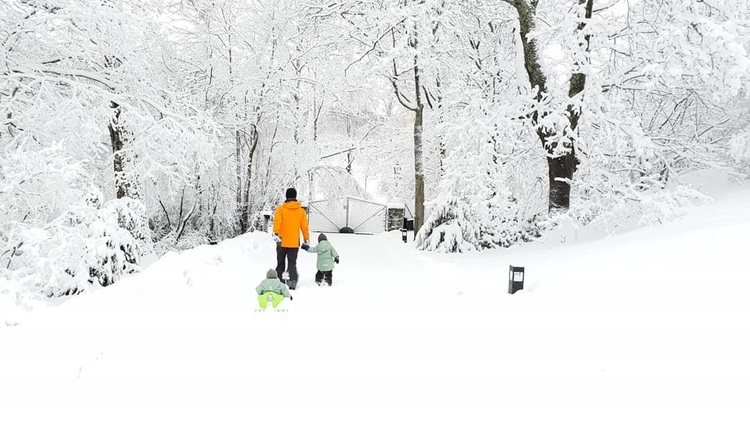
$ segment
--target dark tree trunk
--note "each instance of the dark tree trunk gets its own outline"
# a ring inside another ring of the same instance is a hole
[[[242,184],[242,160],[241,137],[240,130],[236,130],[235,135],[235,140],[236,178],[237,182],[236,193],[236,210],[238,214],[239,212],[241,222],[242,200],[243,187]]]
[[[251,126],[250,142],[248,160],[246,167],[246,182],[242,198],[241,230],[243,234],[250,228],[251,222],[251,199],[250,195],[254,160],[254,154],[258,146],[259,136],[256,125]]]
[[[415,200],[414,229],[415,233],[419,231],[424,222],[425,183],[424,178],[422,151],[423,142],[422,138],[423,116],[423,108],[420,104],[415,112],[414,133],[415,178]]]
[[[536,97],[538,101],[546,91],[546,77],[542,69],[539,61],[536,43],[536,39],[528,39],[528,35],[534,30],[535,25],[534,21],[536,10],[536,6],[530,4],[525,0],[515,0],[514,5],[518,13],[520,36],[524,53],[524,66],[527,72],[532,89],[539,88]]]
[[[415,116],[413,138],[414,136],[415,186],[415,199],[414,230],[415,234],[419,231],[424,222],[425,216],[424,210],[425,196],[424,168],[423,151],[423,129],[424,107],[421,94],[422,90],[421,79],[418,56],[415,53],[414,60],[415,107],[414,110]],[[416,52],[417,46],[417,36],[416,30],[411,44]]]
[[[549,211],[569,209],[570,202],[571,183],[578,164],[575,148],[576,133],[581,114],[580,107],[574,105],[573,99],[583,92],[586,81],[586,75],[579,71],[571,76],[570,86],[568,95],[571,100],[567,108],[568,112],[569,126],[564,135],[558,135],[546,129],[540,127],[541,118],[538,111],[534,111],[530,117],[547,155],[549,187]],[[540,102],[547,92],[546,77],[541,67],[535,39],[528,39],[528,35],[534,30],[537,0],[505,0],[515,8],[518,14],[520,36],[523,48],[525,68],[528,74],[531,87],[536,90],[535,99]],[[593,0],[579,0],[579,5],[585,5],[585,18],[591,18]],[[590,36],[586,35],[584,46],[588,52]],[[586,22],[582,21],[577,28],[579,32],[583,30]],[[582,66],[581,62],[575,65]]]
[[[422,96],[423,87],[421,83],[421,75],[419,65],[419,56],[416,52],[413,57],[413,64],[414,98],[413,102],[404,95],[399,89],[398,83],[400,74],[398,71],[395,58],[393,61],[393,74],[390,80],[396,97],[400,104],[407,109],[414,112],[413,145],[415,181],[414,230],[416,234],[424,223],[425,180],[424,171],[423,148],[424,103]],[[409,45],[418,53],[418,36],[416,24],[415,23],[414,31],[409,40]],[[396,45],[395,32],[391,30],[394,49]]]
[[[569,123],[569,127],[566,137],[563,141],[564,145],[563,154],[558,156],[548,156],[549,177],[550,181],[549,202],[550,211],[558,209],[568,209],[570,205],[570,183],[577,168],[578,162],[575,149],[575,142],[579,122],[581,115],[581,108],[574,103],[581,101],[574,99],[581,94],[585,88],[586,80],[586,74],[582,72],[574,72],[571,77],[568,96],[571,101],[567,107]],[[579,0],[579,4],[584,6],[584,17],[589,20],[592,16],[593,0]],[[590,35],[585,35],[581,46],[589,51]],[[579,32],[585,28],[585,21],[581,21],[577,28]],[[556,146],[552,145],[550,154],[554,155]],[[584,63],[575,63],[580,68]]]
[[[126,197],[137,198],[137,191],[135,190],[134,183],[126,174],[126,161],[124,148],[128,140],[129,132],[125,129],[120,120],[122,109],[118,103],[111,101],[110,106],[113,110],[113,116],[108,125],[113,155],[113,166],[115,181],[116,197],[119,199]]]
[[[571,77],[568,96],[571,100],[582,93],[585,88],[586,80],[586,74],[581,72],[574,72]],[[570,127],[571,131],[576,132],[581,114],[581,109],[569,103],[568,108]],[[593,0],[579,0],[579,4],[585,6],[584,15],[585,19],[590,19],[592,16]],[[590,45],[590,35],[585,35],[582,43],[579,47],[583,47],[587,51],[589,51]],[[579,33],[585,28],[585,21],[579,23],[578,28]],[[579,67],[583,65],[582,63],[575,63]]]
[[[549,211],[564,209],[570,208],[570,191],[571,187],[569,183],[572,180],[575,169],[575,156],[572,154],[568,154],[555,157],[551,156],[547,156],[549,181]]]

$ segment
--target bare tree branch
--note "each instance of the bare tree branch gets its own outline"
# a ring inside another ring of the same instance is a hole
[[[380,41],[387,36],[390,31],[391,34],[396,27],[404,22],[405,22],[406,18],[403,19],[396,23],[392,25],[387,29],[378,37],[370,48],[362,54],[359,58],[347,65],[344,71],[345,75],[351,67],[362,60],[366,57],[376,49]]]

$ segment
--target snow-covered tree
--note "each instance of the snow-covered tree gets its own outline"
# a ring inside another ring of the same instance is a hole
[[[702,168],[720,168],[742,177],[749,169],[750,17],[748,0],[657,0],[596,2],[589,0],[476,0],[458,3],[439,0],[340,1],[250,0],[109,0],[92,3],[84,0],[10,1],[0,4],[0,267],[18,273],[20,245],[39,247],[39,259],[51,254],[42,240],[73,232],[80,242],[102,235],[71,230],[64,218],[98,191],[97,207],[83,214],[82,223],[106,222],[108,236],[128,232],[139,254],[187,247],[253,230],[262,222],[261,213],[280,202],[286,187],[295,186],[303,200],[373,193],[414,206],[419,247],[447,252],[500,247],[536,237],[560,217],[582,223],[665,219],[698,196],[681,182],[681,175]],[[99,217],[105,209],[117,219]]]

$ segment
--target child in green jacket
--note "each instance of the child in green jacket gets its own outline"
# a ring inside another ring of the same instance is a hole
[[[276,270],[270,269],[267,273],[267,278],[260,283],[256,288],[259,304],[261,309],[265,309],[269,301],[271,302],[273,308],[277,307],[285,297],[292,300],[292,297],[286,285],[283,284],[278,278]]]
[[[313,247],[303,244],[302,248],[312,253],[317,253],[317,268],[318,270],[315,276],[315,280],[318,285],[321,285],[324,279],[328,283],[328,287],[332,285],[332,272],[334,268],[334,263],[339,263],[339,257],[337,252],[335,249],[327,239],[326,235],[321,233],[318,238],[318,246]]]

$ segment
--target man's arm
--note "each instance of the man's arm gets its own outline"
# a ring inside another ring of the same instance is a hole
[[[273,233],[280,236],[280,235],[282,220],[281,208],[277,207],[275,211],[274,216]]]
[[[307,213],[303,210],[303,214],[301,226],[304,241],[307,242],[310,240],[309,235],[308,222],[308,218]]]

